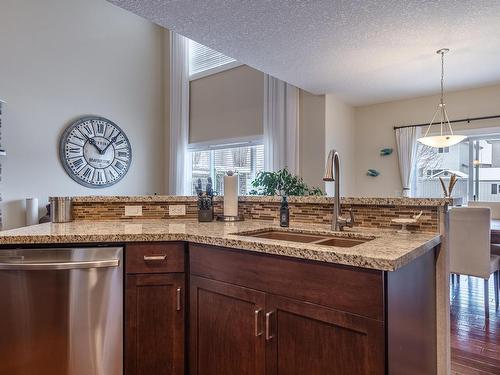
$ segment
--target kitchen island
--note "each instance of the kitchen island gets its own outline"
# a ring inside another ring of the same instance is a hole
[[[339,233],[331,232],[327,225],[293,224],[286,232],[319,237],[328,236],[361,242],[354,246],[344,247],[261,238],[253,234],[284,230],[270,220],[249,220],[238,223],[198,223],[195,219],[79,221],[62,224],[44,224],[0,233],[0,246],[4,248],[79,246],[125,246],[125,343],[124,352],[125,374],[159,374],[166,369],[175,374],[256,374],[275,373],[298,374],[385,374],[436,374],[436,253],[442,237],[436,233],[400,234],[391,229],[357,228]]]

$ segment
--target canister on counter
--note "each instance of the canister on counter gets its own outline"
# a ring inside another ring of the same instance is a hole
[[[49,200],[50,204],[50,208],[51,222],[56,223],[61,223],[68,222],[72,221],[72,197],[50,197]]]

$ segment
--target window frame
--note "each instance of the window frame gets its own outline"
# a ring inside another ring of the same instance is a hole
[[[456,132],[456,134],[462,134],[467,136],[467,140],[469,149],[468,176],[469,174],[468,183],[468,191],[467,198],[470,202],[476,199],[482,200],[482,198],[476,196],[476,192],[479,191],[479,168],[474,165],[473,161],[479,157],[479,154],[475,147],[475,142],[492,139],[500,139],[500,126],[491,126],[493,127],[488,127],[473,129],[466,129]],[[418,174],[417,172],[418,158],[417,158],[413,167],[412,180],[412,196],[419,196],[417,189]],[[498,189],[498,194],[500,194],[500,183]],[[441,155],[445,154],[438,151],[436,152]],[[428,177],[430,176],[422,174],[424,175],[422,177]]]
[[[208,69],[201,72],[195,73],[191,75],[190,73],[189,76],[189,81],[193,81],[202,78],[215,74],[228,70],[241,66],[246,65],[237,61],[236,61],[228,63]]]
[[[199,142],[189,143],[187,149],[188,152],[205,151],[230,148],[256,146],[265,144],[262,135],[256,136],[249,136],[234,138],[222,139]]]
[[[188,168],[187,185],[189,188],[188,195],[193,195],[191,188],[192,184],[193,172],[192,168],[193,164],[192,155],[196,152],[213,152],[219,150],[229,149],[243,147],[264,146],[264,140],[262,135],[257,136],[250,136],[235,138],[215,140],[188,144],[186,161],[189,165]],[[210,159],[210,174],[213,180],[216,177],[212,175],[214,168],[213,164],[215,160],[212,156]]]
[[[479,152],[480,150],[475,147],[476,143],[482,140],[500,139],[500,128],[495,128],[497,132],[478,135],[476,136],[470,136],[466,139],[469,143],[469,176],[473,176],[469,178],[468,197],[469,201],[477,200],[481,200],[481,196],[478,196],[480,179],[479,178],[479,173],[480,167],[475,165],[474,164],[474,160],[479,160]]]

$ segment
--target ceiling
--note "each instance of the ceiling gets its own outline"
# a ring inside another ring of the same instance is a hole
[[[446,59],[446,88],[451,91],[500,83],[500,0],[304,0],[300,1],[256,0],[107,0],[150,20],[208,46],[255,68],[314,93],[333,93],[348,103],[354,105],[363,105],[432,94],[439,92],[440,60],[435,51],[443,46],[452,49]]]

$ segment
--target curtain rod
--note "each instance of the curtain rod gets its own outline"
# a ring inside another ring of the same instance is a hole
[[[473,121],[486,120],[491,119],[500,118],[500,115],[495,115],[491,116],[487,116],[481,117],[470,118],[455,120],[451,120],[450,123],[466,122],[469,123]],[[422,124],[410,125],[400,126],[396,126],[395,125],[394,130],[403,128],[416,127],[420,127],[429,126],[429,123],[424,123]],[[435,125],[440,123],[436,123],[432,125]]]

